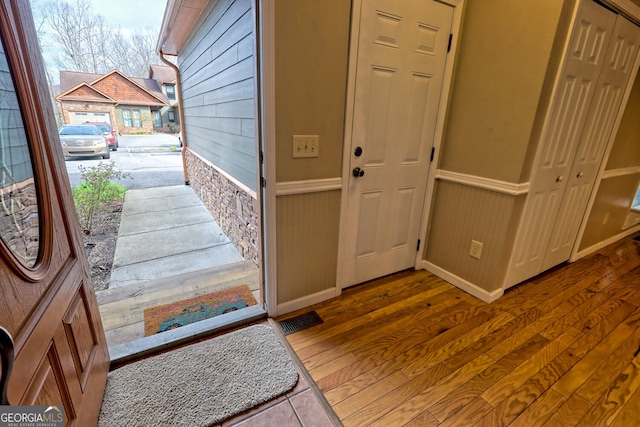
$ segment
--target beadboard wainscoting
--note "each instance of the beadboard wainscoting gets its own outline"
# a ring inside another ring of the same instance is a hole
[[[277,219],[276,228],[277,250],[277,312],[282,314],[308,306],[333,297],[337,295],[336,278],[341,190],[342,186],[342,178],[331,178],[276,183],[276,201]]]
[[[437,172],[431,211],[431,218],[422,267],[486,302],[494,301],[502,295],[502,282],[507,266],[506,261],[514,239],[517,224],[529,187],[528,183],[512,183],[441,170]],[[481,258],[477,259],[469,255],[471,240],[483,243]]]

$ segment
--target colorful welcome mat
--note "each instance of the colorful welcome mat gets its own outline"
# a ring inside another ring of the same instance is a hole
[[[236,287],[183,300],[149,308],[144,310],[145,337],[151,335],[180,327],[192,323],[257,304],[247,284]]]

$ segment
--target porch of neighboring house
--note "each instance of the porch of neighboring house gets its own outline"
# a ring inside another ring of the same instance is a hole
[[[145,337],[145,309],[159,306],[243,285],[248,286],[256,302],[260,304],[259,270],[253,259],[245,260],[215,220],[190,186],[174,186],[135,190],[128,191],[125,198],[109,288],[96,293],[109,348],[132,342]],[[219,318],[230,315],[222,314]]]

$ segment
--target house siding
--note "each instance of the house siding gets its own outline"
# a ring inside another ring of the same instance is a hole
[[[222,0],[209,10],[179,56],[178,63],[180,70],[186,135],[190,148],[204,158],[254,191],[257,187],[257,170],[255,127],[255,86],[254,79],[255,69],[253,51],[254,40],[253,29],[253,17],[250,0]]]
[[[183,131],[187,141],[186,160],[190,183],[212,215],[245,259],[259,264],[260,253],[259,234],[259,206],[256,192],[257,186],[257,140],[255,134],[255,101],[254,24],[251,0],[222,0],[210,4],[199,19],[194,31],[178,56],[184,121]]]
[[[161,101],[150,94],[144,92],[136,85],[121,75],[116,73],[114,73],[93,84],[92,86],[103,93],[107,94],[114,99],[117,99],[121,103],[128,101],[133,104],[163,105]]]

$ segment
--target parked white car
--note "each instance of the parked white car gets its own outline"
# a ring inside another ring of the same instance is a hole
[[[110,159],[110,152],[107,140],[100,128],[94,125],[81,124],[79,125],[63,125],[59,130],[59,135],[65,157],[79,157],[100,156],[104,159]]]

